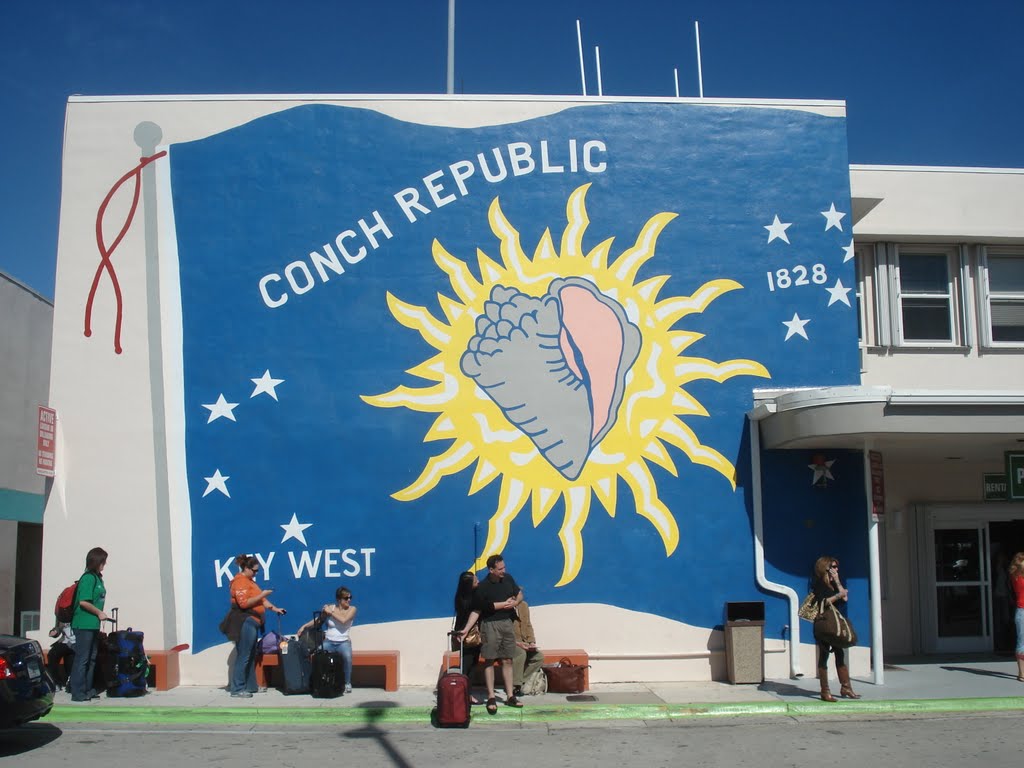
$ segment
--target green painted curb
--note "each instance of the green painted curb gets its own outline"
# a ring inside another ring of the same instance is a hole
[[[666,720],[730,716],[794,716],[898,714],[999,711],[1024,711],[1024,697],[875,701],[871,700],[845,701],[834,703],[818,701],[784,702],[715,703],[678,705],[615,705],[588,704],[525,707],[519,711],[502,707],[497,716],[488,716],[482,711],[474,710],[473,722],[498,724],[609,720]],[[79,707],[56,705],[47,720],[70,723],[97,723],[199,724],[214,725],[295,724],[366,725],[412,723],[421,724],[430,723],[432,708],[428,707],[227,707],[188,708],[184,707],[107,706]]]

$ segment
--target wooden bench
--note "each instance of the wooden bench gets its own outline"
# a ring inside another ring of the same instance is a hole
[[[167,650],[146,651],[149,662],[149,672],[147,678],[147,685],[159,691],[166,691],[180,686],[180,671],[179,654],[181,650],[187,649],[188,645]],[[48,653],[44,648],[43,654],[44,664],[47,663]]]
[[[166,691],[180,686],[180,670],[179,655],[182,648],[173,648],[168,650],[147,651],[150,668],[147,680],[149,685],[159,691]]]
[[[356,650],[353,653],[353,680],[351,681],[354,686],[367,686],[367,676],[361,673],[364,668],[371,668],[375,671],[383,670],[383,686],[386,691],[398,691],[400,683],[399,675],[400,655],[399,650],[368,651]],[[255,670],[258,686],[271,686],[271,680],[277,675],[275,668],[280,666],[280,654],[264,654],[257,658]],[[380,678],[379,673],[376,679],[379,683]]]
[[[572,663],[584,666],[584,691],[589,690],[589,655],[584,649],[539,649],[544,656],[544,665],[552,665],[558,663],[561,659],[568,658]],[[444,654],[442,662],[441,675],[448,669],[460,667],[460,655],[458,651],[449,651]],[[501,686],[500,672],[496,672],[496,686]],[[481,659],[482,664],[477,669],[481,669],[486,660]],[[493,665],[498,666],[498,662],[494,660]]]

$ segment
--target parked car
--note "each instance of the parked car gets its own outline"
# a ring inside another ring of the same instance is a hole
[[[0,728],[7,728],[36,720],[48,714],[52,708],[55,686],[45,667],[42,649],[38,642],[22,637],[0,634]]]

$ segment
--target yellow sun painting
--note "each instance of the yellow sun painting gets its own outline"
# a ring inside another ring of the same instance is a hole
[[[486,542],[473,568],[481,569],[488,555],[501,552],[508,541],[512,522],[529,503],[535,528],[562,499],[565,511],[558,535],[565,556],[559,587],[574,581],[583,563],[583,530],[595,499],[614,518],[619,477],[629,487],[636,511],[653,525],[670,556],[680,540],[677,519],[660,499],[651,464],[678,475],[667,446],[674,446],[692,462],[716,471],[735,487],[735,468],[723,454],[701,442],[686,420],[710,414],[685,388],[690,381],[709,380],[720,383],[739,375],[771,377],[764,365],[744,358],[719,362],[683,354],[702,334],[673,328],[687,315],[704,312],[718,296],[743,287],[729,278],[707,281],[689,296],[658,297],[669,278],[662,274],[637,282],[639,269],[654,257],[659,236],[677,214],[661,211],[646,221],[634,243],[611,260],[612,237],[584,253],[583,241],[589,222],[585,203],[589,183],[572,192],[566,206],[567,223],[557,247],[548,228],[530,258],[495,197],[489,208],[489,224],[500,245],[500,261],[477,249],[478,279],[468,265],[433,241],[433,259],[449,280],[454,297],[438,294],[443,320],[388,293],[388,306],[396,321],[417,332],[437,353],[407,372],[429,383],[421,387],[401,387],[362,399],[376,407],[401,407],[437,415],[423,441],[448,441],[448,446],[429,459],[416,481],[392,495],[400,501],[413,501],[427,495],[443,478],[474,466],[469,495],[500,480],[497,508],[489,520]]]

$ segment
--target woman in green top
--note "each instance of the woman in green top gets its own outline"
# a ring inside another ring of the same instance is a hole
[[[90,550],[86,559],[85,572],[78,581],[74,601],[74,610],[71,625],[75,638],[76,653],[70,680],[72,701],[85,702],[100,694],[92,687],[98,647],[98,637],[101,623],[109,618],[103,611],[106,592],[101,575],[109,553],[98,547]]]

